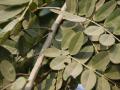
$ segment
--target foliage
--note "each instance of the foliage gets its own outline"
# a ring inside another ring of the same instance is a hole
[[[39,90],[41,85],[41,90],[74,90],[80,82],[86,90],[120,90],[120,56],[119,58],[120,50],[120,25],[119,27],[120,19],[120,0],[66,0],[67,10],[65,11],[61,11],[57,8],[60,7],[64,4],[65,0],[1,0],[0,3],[0,89],[5,90],[3,89],[10,90],[23,90],[23,89],[27,82],[30,72],[32,69],[46,39],[47,35],[51,32],[50,28],[56,18],[56,14],[62,14],[64,19],[54,37],[51,45],[48,49],[44,50],[43,54],[45,55],[43,62],[36,79],[35,78],[33,90]],[[53,9],[48,9],[51,7]]]

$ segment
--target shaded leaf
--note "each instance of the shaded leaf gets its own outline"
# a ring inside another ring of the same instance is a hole
[[[111,45],[115,44],[115,37],[114,39],[113,35],[107,34],[104,34],[100,35],[99,39],[99,43],[104,46],[113,46]]]
[[[111,67],[107,70],[106,71],[104,75],[111,79],[116,80],[120,79],[120,70],[119,65],[111,65]]]
[[[71,61],[71,59],[69,57],[65,56],[59,56],[55,58],[51,61],[50,66],[50,68],[54,70],[59,70],[64,69],[66,65],[64,64],[66,63],[70,63]]]
[[[68,31],[64,34],[61,44],[61,48],[63,49],[67,49],[68,48],[72,38],[75,36],[75,32],[72,30],[66,30]],[[64,31],[66,31],[65,29]]]
[[[114,34],[119,35],[120,35],[120,25],[119,27],[120,19],[120,11],[119,13],[120,9],[120,8],[116,8],[118,9],[114,9],[116,10],[112,12],[114,13],[111,13],[109,17],[107,17],[104,23],[105,26],[112,29]]]
[[[83,32],[78,32],[78,34],[77,32],[75,36],[74,34],[74,36],[71,40],[70,45],[69,43],[69,48],[68,49],[70,54],[73,55],[77,54],[80,50],[84,42],[84,36]]]
[[[109,53],[109,57],[112,63],[119,64],[120,62],[120,44],[116,44],[110,49]]]
[[[90,70],[86,70],[82,73],[81,78],[81,83],[85,89],[86,90],[90,90],[95,86],[97,78],[96,80],[96,76],[94,72]]]
[[[110,87],[109,83],[104,77],[100,77],[99,76],[97,85],[96,90],[111,90]]]
[[[112,13],[116,6],[116,1],[115,0],[111,0],[109,1],[104,4],[103,5],[102,7],[97,10],[99,11],[96,11],[95,16],[94,14],[93,20],[97,21],[101,21],[105,19],[107,17]]]
[[[110,60],[108,54],[108,52],[102,51],[104,52],[100,52],[94,56],[93,57],[90,61],[88,65],[95,69],[100,70],[98,71],[103,71],[103,73],[106,69],[108,64],[109,64]]]
[[[43,81],[41,86],[41,90],[55,90],[56,77],[56,74],[52,72],[52,73],[49,74]]]
[[[80,62],[85,63],[90,59],[94,52],[94,50],[93,46],[90,45],[88,46],[83,47],[77,55],[75,55],[75,59],[76,57],[79,61],[80,59]]]
[[[7,60],[3,60],[2,62],[1,60],[0,66],[0,70],[4,78],[9,81],[14,81],[16,77],[16,74],[14,66],[8,61]]]
[[[75,61],[72,61],[72,62],[68,64],[68,65],[65,69],[63,75],[63,79],[65,80],[69,79],[67,78],[71,76],[74,78],[75,78],[82,72],[83,68],[81,64]]]
[[[10,90],[23,90],[24,87],[27,81],[27,79],[23,77],[18,77],[20,78],[16,79],[15,83],[14,81],[11,87],[10,86]]]

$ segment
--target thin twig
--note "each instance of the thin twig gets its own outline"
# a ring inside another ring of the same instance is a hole
[[[62,21],[63,17],[62,15],[59,15],[53,24],[51,28],[52,32],[49,32],[49,34],[43,46],[41,51],[35,64],[32,70],[28,79],[28,83],[26,85],[24,90],[31,90],[33,86],[34,81],[36,77],[41,66],[42,60],[43,62],[44,56],[43,51],[48,48],[51,44],[51,42],[55,33],[57,30],[61,21]],[[66,10],[66,4],[64,4],[61,10],[64,11]]]

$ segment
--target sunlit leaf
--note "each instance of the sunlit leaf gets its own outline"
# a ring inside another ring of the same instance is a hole
[[[12,18],[17,15],[24,10],[25,7],[23,6],[21,7],[12,7],[2,10],[0,10],[0,23],[3,22],[4,22],[10,19],[11,18]],[[4,1],[5,0],[0,0],[0,1]]]
[[[53,48],[49,48],[44,51],[44,55],[48,57],[56,57],[62,55],[62,54],[61,50],[58,49],[54,47]]]
[[[109,83],[104,77],[103,75],[102,77],[100,77],[99,76],[97,85],[96,90],[112,90],[110,88],[110,84]]]
[[[65,69],[64,73],[63,74],[63,79],[65,80],[69,79],[67,78],[71,76],[74,78],[75,78],[82,72],[83,68],[81,64],[75,61],[72,61],[72,62],[68,64],[68,65]]]
[[[0,4],[5,5],[19,5],[24,4],[30,1],[31,0],[0,0]]]
[[[15,83],[14,81],[11,87],[10,86],[10,90],[23,90],[24,87],[27,81],[27,79],[23,77],[18,77],[20,78],[16,79]]]
[[[96,77],[95,73],[93,71],[89,70],[86,70],[82,73],[81,78],[81,83],[85,89],[86,90],[90,90],[95,86],[97,78]]]
[[[99,39],[99,43],[104,46],[113,46],[111,45],[115,44],[115,37],[114,39],[113,35],[107,34],[104,34],[100,35]]]
[[[94,26],[88,26],[84,31],[84,33],[88,36],[91,41],[98,41],[99,40],[99,36],[103,33],[104,33],[104,29],[102,27]]]
[[[102,7],[98,9],[98,12],[97,10],[93,18],[95,21],[101,21],[105,19],[107,17],[112,13],[116,6],[116,1],[115,0],[111,0],[109,1],[104,4],[102,5],[104,6],[100,6]]]
[[[66,64],[66,63],[70,63],[71,61],[70,57],[64,56],[59,56],[55,58],[51,61],[50,66],[50,68],[54,70],[60,70],[65,68]]]
[[[3,60],[0,64],[0,70],[4,78],[9,81],[14,81],[16,77],[16,74],[14,66],[8,61],[7,60]]]

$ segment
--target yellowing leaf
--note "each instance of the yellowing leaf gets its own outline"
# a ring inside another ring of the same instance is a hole
[[[116,6],[116,1],[115,0],[111,0],[109,1],[104,4],[103,5],[102,7],[97,10],[99,11],[96,11],[95,16],[94,14],[93,20],[97,21],[101,21],[105,19],[107,17],[112,13]]]
[[[64,73],[63,74],[63,79],[65,80],[69,79],[67,78],[71,76],[74,78],[75,78],[82,72],[83,68],[81,64],[75,61],[72,61],[72,62],[68,64],[68,65],[65,69]]]
[[[69,57],[65,56],[59,56],[55,58],[51,61],[50,66],[50,68],[54,70],[60,70],[65,68],[66,64],[66,63],[70,63],[71,61],[71,59]]]
[[[77,34],[76,32],[76,36],[75,34],[73,38],[72,38],[68,49],[70,54],[73,55],[77,54],[80,50],[84,42],[84,36],[83,32],[78,32]]]
[[[96,76],[94,72],[90,70],[86,70],[82,73],[81,78],[81,83],[85,89],[86,90],[90,90],[95,86],[96,82]]]
[[[109,83],[104,77],[100,77],[99,76],[97,85],[96,90],[111,90],[110,87]]]

